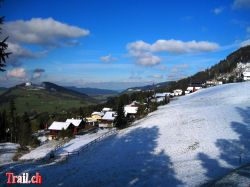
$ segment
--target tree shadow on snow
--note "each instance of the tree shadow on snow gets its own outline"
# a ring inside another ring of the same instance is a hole
[[[173,186],[184,185],[181,181],[177,179],[170,160],[168,156],[164,152],[160,150],[156,153],[157,141],[159,134],[159,130],[156,126],[149,128],[143,128],[125,129],[123,133],[119,133],[103,140],[91,149],[90,149],[85,152],[81,152],[79,156],[70,157],[68,161],[62,164],[57,164],[50,166],[24,167],[23,170],[18,170],[19,173],[25,170],[30,172],[39,171],[43,177],[43,186],[92,186],[90,187],[99,186],[150,186]]]
[[[94,170],[89,171],[95,177],[86,184],[88,186],[174,186],[182,184],[175,176],[175,173],[172,167],[169,157],[162,151],[155,153],[155,149],[157,146],[157,140],[159,135],[159,131],[158,127],[154,127],[150,128],[136,128],[127,133],[120,135],[101,143],[98,147],[95,148],[95,153],[91,152],[90,157],[92,154],[92,165],[97,166]],[[97,175],[101,172],[101,176]]]
[[[198,157],[202,162],[203,168],[206,169],[206,176],[211,179],[213,179],[217,176],[223,176],[233,169],[239,167],[239,166],[250,162],[250,107],[245,108],[245,109],[237,107],[236,110],[238,111],[242,118],[242,122],[237,122],[235,121],[231,122],[231,127],[234,132],[238,135],[238,138],[234,139],[218,139],[215,144],[219,148],[220,152],[219,158],[220,160],[225,162],[225,163],[230,166],[226,168],[221,166],[218,161],[218,160],[210,158],[206,154],[202,153],[199,154]]]

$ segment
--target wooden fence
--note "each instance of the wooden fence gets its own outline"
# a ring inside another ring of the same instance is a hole
[[[87,150],[88,149],[103,139],[109,136],[117,133],[117,130],[115,129],[113,129],[103,134],[97,138],[90,142],[86,144],[82,147],[79,150],[65,153],[56,155],[53,155],[53,157],[66,157],[64,156],[68,157],[72,155],[72,156],[75,155],[79,156],[80,153]],[[63,145],[58,145],[54,151],[52,152],[54,152]]]

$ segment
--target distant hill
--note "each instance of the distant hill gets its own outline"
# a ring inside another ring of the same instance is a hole
[[[43,82],[41,86],[47,90],[49,91],[56,92],[54,91],[61,93],[65,93],[79,97],[84,98],[89,98],[87,99],[91,98],[85,93],[82,93],[76,90],[69,89],[65,87],[61,86],[58,85],[50,82]]]
[[[171,81],[167,82],[163,82],[155,84],[148,85],[139,87],[135,87],[129,88],[123,91],[122,94],[125,93],[129,93],[133,92],[142,91],[151,90],[157,88],[165,87],[172,83]]]
[[[191,76],[172,83],[167,87],[160,88],[169,91],[179,88],[185,90],[190,83],[194,83],[200,82],[200,83],[213,79],[221,81],[225,83],[237,82],[242,81],[242,73],[246,70],[248,65],[250,65],[250,45],[247,45],[249,46],[239,48],[239,49],[233,52],[226,57],[226,59],[220,61],[216,64],[209,68],[203,71],[201,71]]]
[[[149,85],[147,86],[130,88],[124,91],[123,93],[127,93],[135,91],[143,91],[152,89],[154,87],[156,91],[171,91],[175,89],[180,89],[185,90],[190,83],[201,83],[207,81],[205,80],[214,79],[219,80],[224,82],[225,83],[235,82],[242,81],[242,79],[241,74],[248,68],[249,72],[250,70],[250,45],[247,46],[243,47],[242,47],[228,55],[225,59],[220,61],[216,64],[209,68],[203,71],[198,72],[195,74],[189,77],[187,77],[177,81],[168,82],[164,82],[154,85]]]
[[[86,87],[88,88],[80,88],[72,86],[70,87],[65,87],[68,89],[76,91],[82,93],[92,96],[93,95],[115,95],[119,93],[118,91],[110,90],[106,89],[90,88]]]
[[[14,87],[10,88],[6,91],[0,96],[0,109],[8,109],[10,100],[13,99],[16,105],[17,112],[22,113],[26,111],[29,112],[34,111],[38,113],[43,112],[61,112],[68,109],[75,108],[82,106],[85,106],[97,103],[97,100],[85,94],[62,87],[53,83],[48,82],[44,82],[40,85],[32,85],[26,86],[25,84],[21,84]]]

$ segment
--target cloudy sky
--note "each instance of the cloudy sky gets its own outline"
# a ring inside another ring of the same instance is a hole
[[[93,87],[115,89],[123,89],[129,87],[179,79],[193,74],[198,71],[203,70],[223,59],[231,52],[242,46],[250,43],[250,0],[209,0],[205,1],[161,0],[146,1],[140,0],[75,0],[68,1],[64,0],[59,1],[39,0],[5,0],[0,7],[1,15],[5,15],[5,22],[2,29],[1,39],[9,35],[9,50],[13,53],[8,61],[6,72],[0,74],[0,86],[9,87],[27,81],[37,82],[48,81],[63,85],[69,85],[81,87]]]

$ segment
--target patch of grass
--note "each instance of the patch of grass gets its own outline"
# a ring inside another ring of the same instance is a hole
[[[9,108],[9,101],[11,98],[14,99],[15,104],[17,109],[17,113],[21,114],[26,111],[26,112],[35,111],[39,113],[44,112],[50,112],[48,113],[57,112],[61,112],[68,109],[81,107],[93,104],[93,102],[92,102],[87,99],[68,94],[69,93],[52,92],[45,90],[30,90],[18,88],[15,88],[6,94],[2,95],[0,102],[1,103],[0,110],[4,110],[2,109],[8,110]]]

